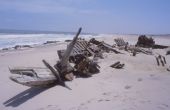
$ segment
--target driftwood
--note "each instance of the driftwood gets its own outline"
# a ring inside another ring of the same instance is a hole
[[[120,61],[119,61],[115,63],[110,66],[110,67],[114,68],[116,65],[120,64]]]
[[[158,57],[155,57],[157,62],[158,67],[160,65]]]
[[[98,62],[93,62],[95,61],[91,60],[87,57],[83,55],[77,55],[75,58],[74,62],[75,64],[75,68],[78,72],[89,75],[90,74],[98,73],[99,71],[99,69],[97,69],[101,67],[96,63]]]
[[[67,47],[66,52],[65,50],[63,54],[61,51],[58,51],[59,56],[60,58],[60,62],[59,60],[55,66],[54,66],[58,71],[60,75],[60,77],[64,80],[73,80],[73,76],[72,73],[73,69],[69,63],[69,59],[72,51],[73,51],[75,45],[78,39],[78,37],[82,29],[80,28],[77,33],[75,37],[74,37],[72,41]]]
[[[128,47],[127,45],[127,51],[131,52],[131,53],[136,54],[140,52],[148,55],[153,55],[153,54],[152,50],[147,48],[137,47],[133,45],[129,45]],[[136,53],[134,53],[134,52],[135,52]]]
[[[161,62],[162,66],[165,66],[166,62],[166,58],[164,56],[160,55],[156,56],[155,56],[157,63],[157,64],[159,67]]]
[[[104,42],[100,42],[98,41],[94,38],[92,38],[89,42],[94,44],[98,46],[99,48],[108,52],[111,51],[117,53],[115,54],[120,54],[122,52],[120,52],[112,47],[112,46]]]
[[[42,61],[47,68],[50,69],[50,70],[52,73],[56,78],[59,84],[64,85],[66,84],[62,81],[62,80],[58,72],[48,63],[44,60],[42,60]]]
[[[110,67],[114,68],[119,69],[123,68],[125,64],[121,64],[119,60],[118,62],[115,63],[110,66]]]
[[[76,35],[73,40],[69,45],[67,48],[67,49],[64,54],[60,62],[61,62],[61,66],[64,67],[66,67],[69,59],[69,57],[72,51],[75,44],[80,33],[82,29],[83,28],[79,28],[79,29]],[[64,69],[64,68],[63,67],[63,69]]]
[[[166,58],[163,56],[164,63],[166,64]]]
[[[167,46],[161,45],[155,44],[155,46],[154,44],[152,48],[155,49],[164,49],[169,47]]]

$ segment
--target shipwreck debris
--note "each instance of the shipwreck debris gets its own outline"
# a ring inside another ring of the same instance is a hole
[[[140,35],[138,38],[138,40],[136,46],[141,47],[147,48],[160,49],[168,48],[168,46],[161,45],[155,44],[155,42],[153,38],[151,37],[149,38],[145,35]]]
[[[31,87],[37,87],[39,86],[44,87],[55,84],[56,82],[56,78],[53,74],[52,75],[50,70],[46,68],[36,67],[19,67],[15,68],[9,68],[9,72],[10,71],[12,75],[9,78],[13,81],[19,84],[20,84]]]
[[[140,35],[138,38],[138,40],[136,46],[148,48],[153,47],[155,44],[155,42],[153,38],[151,37],[149,38],[145,35]]]
[[[159,55],[157,56],[155,56],[157,63],[157,64],[159,67],[161,63],[162,66],[165,66],[167,64],[165,56]]]
[[[18,76],[11,76],[10,79],[17,83],[28,86],[41,86],[48,85],[52,83],[56,83],[67,87],[64,82],[64,79],[71,80],[72,76],[70,79],[70,71],[71,73],[73,69],[70,69],[69,58],[74,46],[81,31],[81,29],[80,27],[76,35],[63,54],[64,55],[59,55],[60,59],[57,63],[54,69],[47,61],[43,60],[42,61],[47,68],[46,67],[44,71],[43,68],[41,72],[41,73],[37,72],[35,72],[36,67],[33,67],[29,69],[22,68],[18,69],[9,69],[11,73],[12,73]],[[48,74],[43,75],[43,78],[42,78],[39,76],[43,71],[44,74],[45,70],[46,70],[51,70],[47,72]],[[49,76],[47,75],[50,74]]]
[[[166,52],[166,55],[170,55],[170,50]]]
[[[113,40],[115,41],[115,42],[118,47],[125,46],[129,45],[128,44],[128,42],[126,42],[122,39],[124,38],[117,38]]]
[[[122,69],[125,65],[126,64],[121,64],[120,61],[118,61],[116,62],[110,66],[110,67],[118,69]]]
[[[122,53],[115,49],[110,45],[102,41],[102,42],[97,41],[95,38],[92,38],[89,42],[94,44],[98,46],[98,48],[99,48],[107,52],[110,52],[111,51],[117,54],[122,54]]]

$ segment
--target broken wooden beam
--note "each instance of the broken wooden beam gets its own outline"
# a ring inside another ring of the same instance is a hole
[[[63,80],[61,78],[59,73],[47,62],[43,59],[42,61],[47,68],[50,69],[50,70],[52,73],[56,78],[59,84],[63,85],[64,87],[65,85],[65,84]]]
[[[120,64],[120,61],[117,61],[117,62],[111,65],[110,67],[114,68],[116,65]]]
[[[69,58],[70,55],[77,40],[80,33],[82,29],[83,28],[79,28],[79,29],[76,35],[72,41],[68,46],[60,62],[61,62],[62,67],[65,67],[67,65]]]
[[[158,57],[155,57],[157,62],[158,67],[160,65]]]

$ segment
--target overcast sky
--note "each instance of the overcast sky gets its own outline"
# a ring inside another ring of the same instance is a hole
[[[102,33],[112,33],[145,34],[165,34],[170,33],[170,0],[0,0],[0,29],[6,29],[29,30],[38,30],[61,31],[77,31],[78,27],[83,27],[83,32]]]

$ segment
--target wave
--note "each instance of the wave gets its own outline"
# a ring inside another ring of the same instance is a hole
[[[1,34],[0,37],[0,49],[4,48],[13,47],[16,45],[29,45],[42,44],[48,41],[61,41],[70,40],[75,36],[72,34]],[[85,38],[90,38],[94,37],[94,35],[90,35],[89,33],[89,35],[85,34],[86,35],[80,35],[80,37]],[[95,37],[97,37],[96,35]]]

